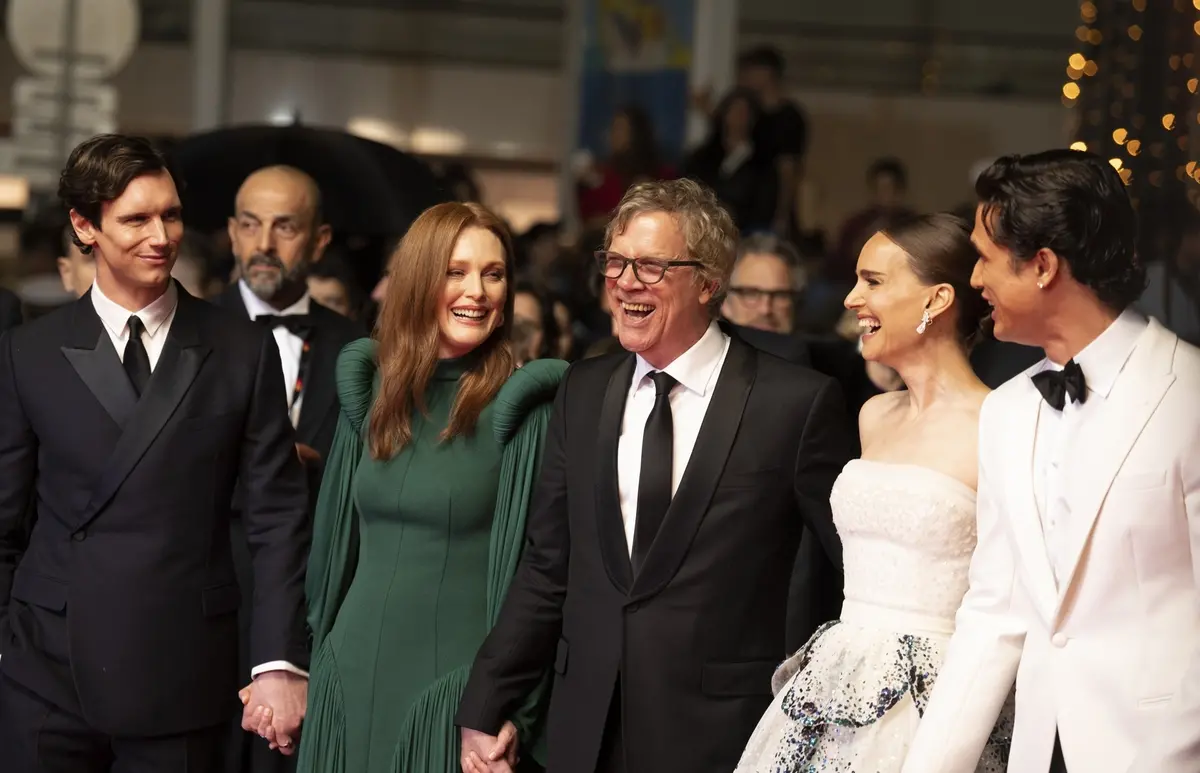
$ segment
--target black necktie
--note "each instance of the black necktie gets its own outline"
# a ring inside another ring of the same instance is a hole
[[[306,340],[311,332],[312,328],[311,318],[307,315],[289,315],[261,314],[256,317],[255,321],[259,324],[273,329],[282,326],[295,335]]]
[[[129,337],[124,349],[123,366],[131,382],[136,393],[141,396],[151,375],[151,368],[148,354],[142,339],[142,335],[145,330],[145,326],[137,315],[132,315],[127,322]]]
[[[1087,388],[1084,375],[1079,365],[1072,358],[1061,371],[1048,370],[1035,374],[1032,378],[1034,384],[1050,406],[1059,411],[1063,410],[1067,399],[1083,404],[1087,398]]]
[[[656,389],[655,403],[646,423],[643,438],[632,563],[635,575],[642,566],[669,507],[672,498],[673,446],[673,423],[669,395],[672,389],[678,382],[668,374],[656,371],[648,374]]]

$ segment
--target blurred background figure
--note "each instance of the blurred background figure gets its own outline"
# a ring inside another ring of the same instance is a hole
[[[804,287],[803,271],[794,247],[784,240],[774,235],[756,235],[743,240],[740,245],[727,296],[722,307],[722,315],[732,323],[782,334],[792,334],[795,322],[796,304]]]

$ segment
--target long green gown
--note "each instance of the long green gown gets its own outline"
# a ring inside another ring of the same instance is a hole
[[[535,361],[516,371],[483,413],[472,435],[441,441],[466,362],[441,360],[426,391],[426,412],[413,411],[413,440],[389,461],[374,460],[363,440],[376,387],[375,342],[365,339],[348,344],[338,359],[337,380],[342,413],[318,500],[307,586],[314,649],[307,713],[299,751],[299,773],[452,773],[459,770],[459,740],[452,720],[474,656],[494,621],[515,568],[523,540],[524,524],[554,392],[566,366],[560,361]],[[535,696],[517,720],[524,749],[536,739],[541,704]]]

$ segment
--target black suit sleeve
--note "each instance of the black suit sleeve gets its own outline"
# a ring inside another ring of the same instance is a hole
[[[567,590],[570,537],[567,504],[566,406],[570,370],[559,387],[544,446],[542,467],[527,523],[525,548],[496,624],[477,654],[455,721],[458,726],[496,734],[543,677],[552,659],[562,624],[562,609]]]
[[[31,510],[30,506],[36,475],[37,439],[23,410],[17,388],[12,353],[12,335],[0,335],[0,632],[4,631],[14,574],[28,543]],[[5,639],[0,636],[0,646]]]
[[[280,386],[283,380],[280,356],[272,334],[264,330],[241,450],[240,479],[244,494],[242,515],[253,568],[255,594],[251,615],[250,656],[252,668],[273,661],[286,661],[300,668],[307,668],[309,657],[305,627],[304,579],[311,534],[307,516],[307,488],[303,470],[295,449],[294,433]]]
[[[23,316],[20,299],[14,294],[0,289],[0,333],[22,324]]]
[[[841,544],[832,519],[829,497],[835,480],[852,456],[853,440],[849,432],[844,400],[836,383],[830,379],[819,391],[810,409],[803,431],[795,470],[795,496],[807,529],[816,536],[833,565],[840,569],[842,565]]]

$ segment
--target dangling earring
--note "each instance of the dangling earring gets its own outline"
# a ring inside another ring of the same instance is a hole
[[[1044,283],[1040,281],[1037,284],[1038,289],[1044,289]]]
[[[923,334],[927,328],[932,323],[932,319],[927,308],[923,313],[920,324],[916,329],[917,334]]]

